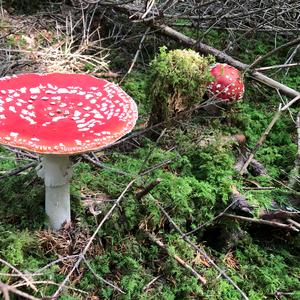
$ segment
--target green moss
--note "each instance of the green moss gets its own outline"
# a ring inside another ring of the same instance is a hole
[[[140,169],[147,170],[162,162],[171,161],[137,180],[99,232],[94,242],[96,253],[85,257],[98,275],[120,287],[126,294],[120,293],[96,278],[83,263],[80,267],[80,280],[73,285],[101,299],[215,299],[226,300],[241,299],[240,293],[213,268],[196,259],[196,254],[183,240],[170,224],[157,205],[161,204],[184,233],[205,224],[210,224],[214,218],[228,206],[231,186],[235,185],[257,209],[268,208],[274,200],[289,205],[290,196],[283,187],[276,184],[271,177],[286,183],[289,170],[293,167],[296,151],[296,128],[288,113],[282,115],[255,156],[265,165],[270,177],[263,176],[242,178],[233,170],[239,147],[222,142],[222,137],[237,133],[246,134],[248,148],[252,149],[276,112],[279,100],[276,94],[271,92],[259,93],[248,83],[244,100],[222,113],[220,118],[207,118],[206,113],[201,111],[175,128],[168,129],[158,145],[144,137],[138,139],[135,147],[104,152],[100,159],[107,168],[99,168],[86,162],[75,163],[71,188],[73,220],[86,228],[90,236],[112,205],[112,201],[104,201],[100,204],[98,216],[92,216],[83,208],[82,194],[91,195],[105,194],[111,199],[116,199],[131,179],[136,177]],[[213,221],[221,230],[227,247],[217,247],[217,236],[213,235],[211,244],[204,240],[206,225],[190,237],[194,243],[203,247],[214,260],[247,294],[250,300],[272,299],[276,291],[289,292],[290,296],[282,295],[281,299],[299,299],[299,259],[300,239],[290,233],[277,231],[274,235],[269,228],[260,227],[258,232],[247,224],[218,220]],[[47,254],[31,230],[36,231],[44,226],[44,190],[42,181],[38,179],[33,170],[29,173],[3,179],[0,190],[0,257],[17,266],[22,271],[34,271],[57,258],[53,251]],[[205,80],[210,79],[202,73],[213,59],[200,57],[191,50],[162,51],[153,62],[149,72],[136,72],[127,77],[122,86],[138,103],[142,124],[146,120],[153,101],[169,101],[174,94],[181,105],[193,105],[202,101]],[[237,54],[249,62],[273,47],[258,41],[257,49],[249,42],[250,52]],[[177,254],[206,278],[208,284],[203,287],[191,273],[176,262],[171,256]],[[40,279],[61,282],[65,277],[60,264],[48,269]],[[4,172],[17,166],[14,156],[7,151],[1,151],[0,170]],[[263,186],[277,186],[273,191],[243,191],[244,179],[254,181]],[[137,200],[135,194],[157,178],[161,178],[161,183],[142,199]],[[228,34],[212,31],[206,38],[219,48],[227,42],[224,38]],[[67,288],[60,298],[67,300],[84,299],[86,295]],[[160,248],[147,237],[145,230],[153,233],[168,246],[168,253]],[[37,297],[49,296],[54,293],[57,286],[39,286]],[[285,81],[297,88],[299,77],[295,70],[291,70]],[[229,235],[235,230],[244,233],[232,242]],[[232,263],[228,263],[225,248],[232,253]],[[145,286],[157,276],[161,276],[146,291]],[[9,268],[0,264],[0,272],[9,272]],[[9,282],[3,275],[0,281]],[[150,158],[144,162],[150,151]],[[200,62],[201,69],[195,62]]]
[[[155,124],[166,120],[177,113],[192,107],[196,103],[201,102],[208,83],[211,79],[208,66],[214,62],[213,56],[205,57],[192,50],[172,50],[167,52],[166,47],[162,47],[158,56],[151,62],[151,74],[149,80],[147,89],[151,105],[151,111],[149,124]]]
[[[145,92],[146,87],[146,83],[148,79],[149,75],[146,74],[142,72],[133,72],[128,76],[122,84],[122,88],[132,97],[137,104],[139,113],[139,118],[138,122],[144,122],[147,117],[147,113],[149,113],[150,107],[150,103],[148,98]]]
[[[38,180],[34,170],[25,175],[13,176],[2,180],[2,184],[0,188],[0,202],[1,206],[0,215],[2,221],[12,224],[18,228],[30,228],[30,229],[43,227],[44,221],[44,188],[42,182]]]

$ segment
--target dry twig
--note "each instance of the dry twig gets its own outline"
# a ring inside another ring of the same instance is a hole
[[[236,289],[241,295],[243,299],[248,300],[250,299],[247,296],[238,286],[225,272],[225,271],[221,269],[205,251],[190,240],[182,231],[162,206],[156,200],[156,203],[162,212],[167,218],[168,220],[175,229],[181,236],[183,240],[187,242],[196,252],[201,254],[219,273],[222,276],[232,285],[236,288]]]
[[[299,176],[300,170],[300,112],[298,112],[296,121],[297,135],[297,152],[296,156],[294,169],[291,171],[292,175],[289,181],[289,185],[291,188],[295,188],[295,186],[299,185],[300,180]]]
[[[298,232],[300,231],[292,225],[285,224],[273,221],[269,221],[261,219],[256,219],[242,216],[230,214],[224,214],[225,217],[241,220],[249,222],[254,223],[276,227],[283,229],[290,230]]]
[[[156,180],[152,182],[148,185],[142,190],[137,193],[136,192],[136,196],[137,200],[139,200],[146,195],[151,191],[159,184],[160,184],[162,180],[159,178],[156,179]]]
[[[0,281],[0,292],[1,290],[4,298],[4,300],[10,300],[9,293],[10,292],[21,297],[22,299],[35,300],[42,300],[41,298],[37,298],[19,290],[16,288],[9,285],[5,284]]]
[[[145,232],[147,236],[161,248],[167,251],[168,254],[172,257],[182,266],[188,270],[204,285],[206,284],[206,279],[202,276],[193,268],[181,258],[177,255],[175,254],[171,254],[166,245],[153,234],[149,233],[150,232]]]
[[[239,173],[242,175],[246,172],[247,168],[251,162],[254,157],[255,154],[260,147],[261,147],[269,133],[272,128],[280,117],[282,111],[281,104],[280,105],[278,109],[273,118],[266,129],[260,137],[254,148],[251,152],[248,158],[241,169],[241,170]]]
[[[31,277],[30,275],[26,275],[24,274],[15,267],[6,261],[0,258],[0,263],[4,264],[5,265],[11,269],[18,274],[18,276],[24,280],[28,286],[34,290],[35,291],[37,291],[37,289],[32,282]]]
[[[300,100],[300,95],[298,95],[289,102],[284,106],[282,108],[282,105],[280,104],[278,109],[273,118],[263,133],[260,137],[254,148],[251,152],[248,158],[241,169],[241,171],[239,173],[242,175],[246,172],[247,168],[251,162],[254,157],[254,156],[257,151],[261,146],[264,142],[270,131],[275,124],[279,118],[282,112],[286,110],[292,105],[298,101]]]
[[[17,175],[22,172],[30,168],[35,166],[38,163],[35,161],[33,162],[31,162],[27,164],[16,168],[8,171],[3,175],[0,176],[0,180],[4,179],[11,176]]]

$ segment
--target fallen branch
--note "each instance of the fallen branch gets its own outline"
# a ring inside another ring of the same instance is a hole
[[[267,211],[263,210],[263,211],[259,213],[259,219],[270,220],[276,219],[277,220],[286,220],[290,218],[295,218],[300,217],[300,213],[296,211],[289,211],[283,210],[279,208],[280,209],[269,211]]]
[[[281,92],[281,93],[291,97],[295,97],[300,95],[300,92],[293,89],[263,74],[259,72],[250,70],[250,65],[246,64],[235,59],[229,55],[224,52],[203,43],[187,36],[162,23],[152,18],[149,20],[144,20],[145,24],[157,30],[161,33],[179,42],[180,43],[193,48],[202,53],[207,55],[209,54],[215,56],[219,62],[224,62],[229,64],[233,66],[242,71],[249,73],[254,79],[263,83]],[[143,14],[138,10],[134,9],[133,5],[119,4],[112,5],[115,9],[125,13],[130,16],[132,10],[135,10],[135,17],[142,21]],[[291,42],[295,44],[295,40]]]
[[[237,215],[229,214],[224,214],[223,216],[234,219],[241,220],[249,222],[254,223],[265,225],[268,225],[273,227],[277,227],[283,229],[290,230],[298,232],[300,231],[292,225],[280,223],[279,222],[263,220],[264,219],[258,219],[241,216]]]
[[[237,68],[242,71],[247,71],[254,79],[280,91],[282,93],[288,96],[293,97],[299,96],[300,92],[293,89],[261,73],[256,71],[252,71],[249,69],[250,65],[241,62],[235,59],[223,52],[217,49],[203,43],[195,40],[177,31],[166,25],[154,23],[149,25],[160,30],[160,32],[166,35],[179,42],[188,46],[193,47],[198,51],[204,54],[210,54],[215,56],[218,61],[227,63]]]
[[[145,232],[149,239],[156,243],[159,247],[163,249],[172,257],[182,266],[188,270],[191,271],[192,274],[195,275],[200,282],[205,285],[206,283],[206,279],[202,276],[193,268],[181,258],[177,255],[175,254],[171,254],[171,253],[166,245],[155,236],[155,235],[148,232]]]

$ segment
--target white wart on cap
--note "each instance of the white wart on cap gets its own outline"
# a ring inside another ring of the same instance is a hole
[[[0,78],[0,143],[44,154],[72,154],[94,150],[109,145],[132,130],[138,117],[136,104],[129,96],[116,85],[105,80],[82,74],[54,74],[23,74]]]

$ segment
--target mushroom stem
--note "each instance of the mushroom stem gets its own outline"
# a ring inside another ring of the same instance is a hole
[[[72,175],[71,168],[71,163],[68,155],[52,155],[48,154],[43,156],[42,161],[41,168],[38,172],[38,176],[44,179],[45,185],[45,208],[50,228],[54,230],[59,230],[64,222],[68,222],[71,220],[70,207],[70,180]]]

